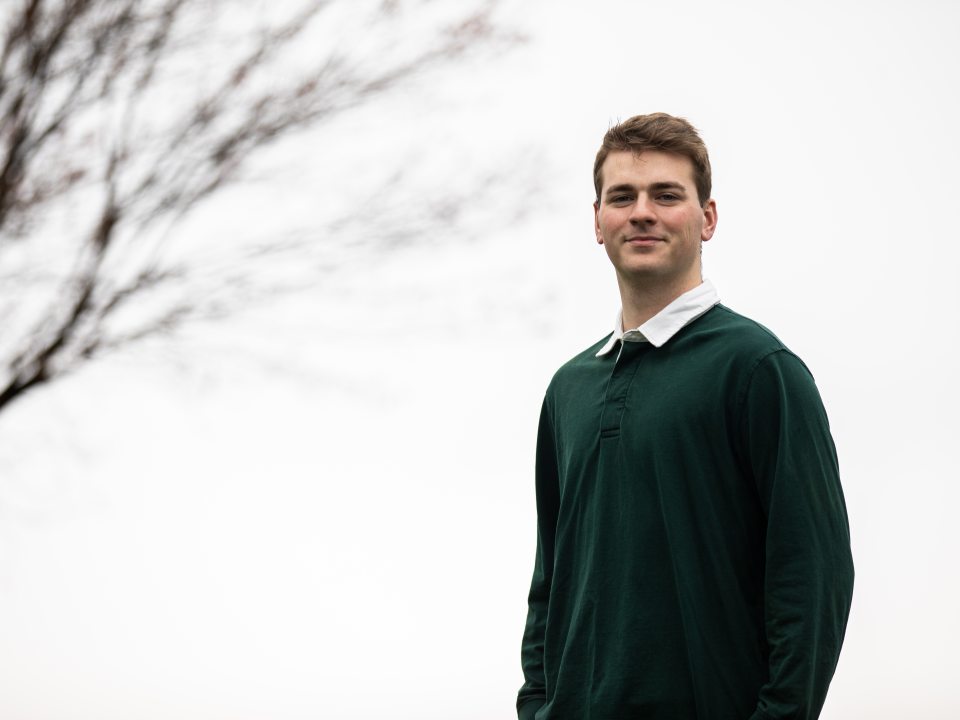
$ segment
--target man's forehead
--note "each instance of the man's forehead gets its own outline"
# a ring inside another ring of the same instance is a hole
[[[602,168],[604,184],[611,180],[611,176],[634,175],[641,172],[644,176],[652,174],[659,177],[650,179],[655,181],[668,180],[692,185],[694,181],[694,170],[692,161],[683,155],[655,150],[647,150],[640,152],[624,151],[612,151],[604,161]]]

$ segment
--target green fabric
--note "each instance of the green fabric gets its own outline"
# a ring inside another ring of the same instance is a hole
[[[812,377],[804,364],[764,327],[718,304],[660,347],[630,341],[599,358],[600,341],[558,370],[547,391],[541,415],[536,460],[538,543],[521,656],[525,679],[517,700],[519,718],[542,720],[689,719],[708,720],[812,719],[818,716],[838,659],[852,594],[853,574],[847,517],[827,418]]]
[[[536,714],[543,704],[543,700],[534,698],[527,701],[527,702],[518,705],[518,716],[519,720],[534,720]]]

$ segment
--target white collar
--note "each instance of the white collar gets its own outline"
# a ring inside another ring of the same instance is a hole
[[[607,342],[596,354],[597,358],[611,351],[618,341],[638,342],[649,341],[654,347],[660,347],[682,328],[706,312],[720,301],[717,291],[709,280],[704,280],[701,284],[679,296],[651,318],[636,329],[623,331],[622,309],[618,312],[614,330]]]

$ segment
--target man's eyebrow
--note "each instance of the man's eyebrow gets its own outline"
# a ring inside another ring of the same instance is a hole
[[[686,187],[681,183],[673,181],[663,181],[661,182],[652,183],[649,187],[649,191],[669,190],[678,190],[686,193]]]
[[[605,194],[608,195],[621,192],[635,192],[636,188],[632,185],[627,183],[623,183],[611,186],[606,190]]]
[[[675,181],[662,181],[649,184],[647,190],[650,192],[656,192],[666,190],[674,190],[686,193],[687,189],[683,184]],[[621,183],[610,187],[605,191],[605,195],[609,195],[621,192],[636,192],[636,187],[628,183]]]

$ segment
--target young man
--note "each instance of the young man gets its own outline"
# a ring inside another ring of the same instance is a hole
[[[537,548],[521,657],[525,679],[516,703],[520,720],[806,720],[818,717],[838,659],[851,600],[853,577],[848,525],[833,442],[818,391],[806,366],[767,329],[721,305],[713,285],[701,279],[701,244],[712,237],[718,221],[706,148],[694,128],[682,119],[659,113],[632,118],[608,130],[595,162],[595,233],[615,269],[623,307],[611,334],[565,364],[552,379],[542,407],[536,456]]]

